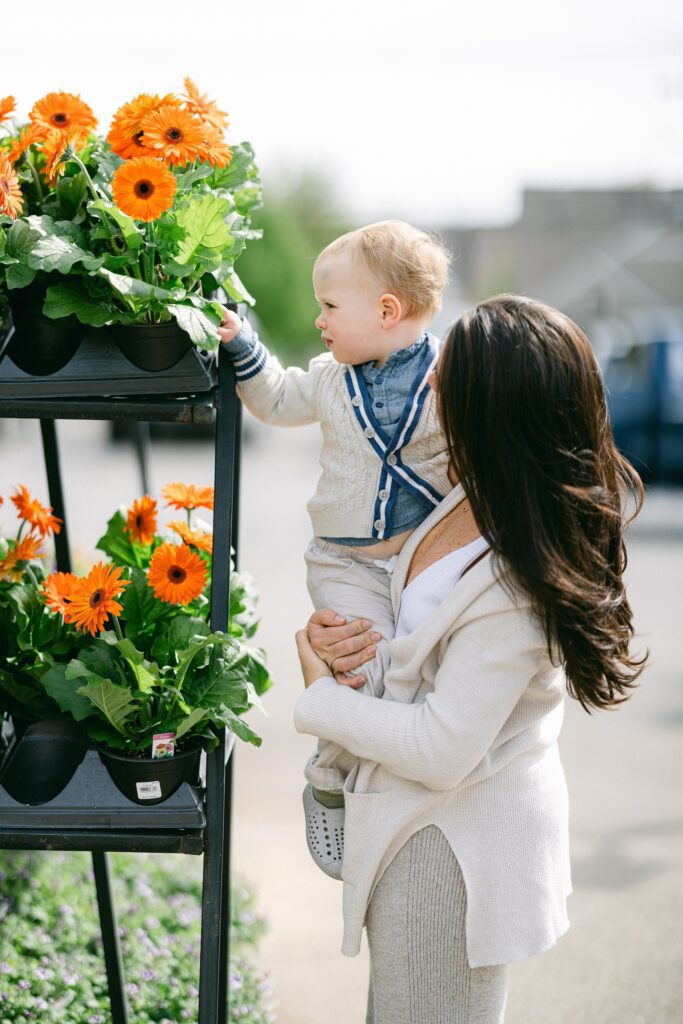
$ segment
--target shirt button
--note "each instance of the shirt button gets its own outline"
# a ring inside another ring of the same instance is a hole
[[[397,464],[397,459],[396,455],[392,453],[387,457],[387,461],[389,465],[393,467]]]
[[[375,403],[376,408],[382,408],[384,405],[384,403],[380,401],[379,401]]]
[[[357,396],[353,396],[351,401],[353,406],[357,407],[361,405],[361,401],[360,397],[356,395]]]
[[[373,438],[375,435],[375,430],[371,427],[369,426],[364,429],[364,435],[368,438]]]
[[[375,529],[379,531],[384,529],[385,527],[385,522],[386,521],[379,519],[374,523]]]
[[[386,489],[383,489],[379,491],[378,496],[380,500],[384,501],[388,499],[390,495],[390,491]]]

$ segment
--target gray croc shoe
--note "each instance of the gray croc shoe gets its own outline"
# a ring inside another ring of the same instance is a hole
[[[341,874],[344,839],[344,807],[334,808],[327,808],[315,798],[312,785],[310,783],[305,786],[303,793],[303,802],[306,821],[306,833],[308,847],[313,859],[323,872],[334,879],[341,880]]]

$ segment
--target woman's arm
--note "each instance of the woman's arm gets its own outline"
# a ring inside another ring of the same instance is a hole
[[[297,730],[337,742],[354,755],[377,762],[395,774],[417,781],[431,789],[440,790],[455,788],[481,761],[542,663],[545,650],[544,638],[528,609],[517,607],[482,617],[463,627],[452,637],[437,674],[433,690],[422,703],[408,704],[351,693],[347,687],[338,686],[329,675],[311,683],[296,704],[294,717]]]

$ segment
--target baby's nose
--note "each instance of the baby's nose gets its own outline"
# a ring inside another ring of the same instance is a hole
[[[314,324],[315,328],[321,330],[324,326],[324,318],[321,312],[317,317]]]

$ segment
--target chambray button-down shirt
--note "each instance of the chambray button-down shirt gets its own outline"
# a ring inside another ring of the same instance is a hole
[[[372,412],[376,421],[389,436],[393,436],[401,418],[411,386],[419,370],[428,342],[428,334],[423,334],[412,346],[392,352],[382,367],[377,368],[374,361],[361,364],[356,367],[362,374],[371,403]],[[385,539],[418,526],[433,509],[433,504],[399,485],[393,508],[392,520],[384,533]],[[247,357],[256,348],[258,337],[247,321],[243,321],[242,329],[227,349],[231,360],[238,361]],[[325,537],[324,540],[344,545],[367,546],[377,543],[377,538]],[[369,439],[376,433],[371,426],[364,430]],[[396,456],[390,454],[386,460],[392,465],[396,465]],[[354,396],[353,403],[358,405],[361,400]],[[383,500],[389,495],[378,495]],[[384,524],[375,524],[378,530]]]

